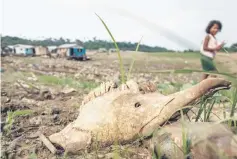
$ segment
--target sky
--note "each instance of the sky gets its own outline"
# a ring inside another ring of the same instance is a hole
[[[205,35],[205,29],[209,21],[215,19],[220,20],[223,24],[223,30],[217,37],[220,41],[225,40],[228,46],[237,41],[237,21],[234,20],[237,14],[237,0],[144,0],[64,0],[1,0],[1,23],[0,30],[3,35],[18,36],[33,39],[56,38],[63,37],[63,38],[87,40],[97,37],[97,39],[112,40],[103,25],[95,14],[96,13],[103,18],[117,41],[123,41],[138,42],[143,37],[141,43],[153,46],[160,46],[176,50],[198,48]]]

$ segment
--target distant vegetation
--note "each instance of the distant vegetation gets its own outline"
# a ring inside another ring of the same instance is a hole
[[[98,40],[95,38],[93,38],[93,40],[86,41],[84,42],[80,40],[70,41],[69,39],[59,38],[60,39],[49,38],[42,40],[31,40],[17,37],[5,36],[3,37],[2,38],[2,47],[9,45],[21,44],[32,45],[51,46],[53,46],[51,45],[58,46],[67,43],[76,43],[83,46],[87,49],[92,50],[96,50],[100,48],[105,48],[107,49],[114,48],[114,46],[113,42],[102,40]],[[173,52],[173,50],[170,50],[166,48],[157,46],[153,47],[152,46],[144,45],[141,44],[139,50],[145,52]],[[121,50],[126,50],[133,51],[136,49],[137,43],[125,42],[117,42],[118,45]],[[232,43],[231,47],[225,48],[228,52],[237,52],[237,43],[233,44]],[[199,52],[198,50],[194,51],[195,50],[186,50],[183,52]]]
[[[88,49],[93,49],[104,48],[108,49],[110,48],[114,48],[114,44],[113,42],[109,42],[104,40],[98,40],[94,39],[93,41],[91,40],[84,42],[84,46]],[[139,50],[145,52],[172,52],[172,50],[169,50],[163,47],[161,47],[157,46],[153,47],[146,45],[144,45],[140,44]],[[126,50],[135,51],[136,49],[137,43],[125,42],[117,42],[118,46],[121,50]]]
[[[42,40],[33,40],[25,39],[17,37],[5,36],[3,36],[2,39],[2,46],[4,47],[8,45],[22,44],[29,45],[33,45],[50,46],[54,45],[58,46],[66,43],[70,43],[70,40],[68,39],[62,39],[64,38],[56,39],[50,38]]]
[[[76,43],[83,46],[87,49],[94,50],[96,50],[100,48],[105,48],[107,49],[114,48],[114,46],[113,42],[111,42],[103,40],[98,40],[95,38],[92,40],[87,41],[83,42],[80,40],[70,41],[69,39],[65,39],[61,38],[57,39],[50,38],[43,40],[32,40],[20,38],[18,37],[5,36],[3,37],[2,38],[2,47],[9,45],[21,44],[32,45],[50,46],[54,45],[58,46],[67,43]],[[149,52],[169,52],[173,50],[169,50],[163,47],[159,47],[157,46],[153,47],[146,45],[140,45],[140,51]],[[137,43],[125,42],[118,42],[118,45],[121,50],[129,50],[133,51],[136,49]]]

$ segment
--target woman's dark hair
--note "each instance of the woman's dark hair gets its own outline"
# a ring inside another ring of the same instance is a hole
[[[211,27],[215,24],[219,25],[218,26],[220,32],[222,28],[222,23],[220,21],[216,20],[211,20],[213,21],[210,21],[206,29],[206,33],[208,33],[209,35]]]

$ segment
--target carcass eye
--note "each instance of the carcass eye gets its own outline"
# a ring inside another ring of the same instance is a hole
[[[142,105],[138,102],[134,104],[136,105],[135,106],[136,108],[141,106]]]

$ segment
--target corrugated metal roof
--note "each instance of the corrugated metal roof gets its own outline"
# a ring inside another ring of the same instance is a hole
[[[53,50],[57,49],[57,46],[49,46],[47,47],[49,51],[53,51]]]
[[[53,49],[57,48],[57,46],[47,46],[48,48],[52,48]]]
[[[71,47],[78,48],[83,48],[83,47],[76,44],[64,44],[62,45],[61,45],[57,48],[73,48]]]
[[[6,47],[13,49],[14,49],[14,45],[9,45]]]
[[[28,48],[34,48],[34,46],[30,45],[17,44],[13,46],[15,47]]]

